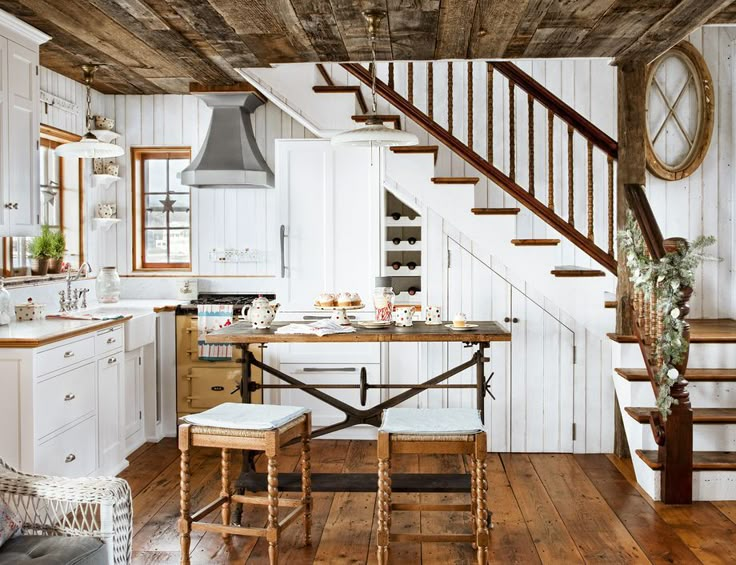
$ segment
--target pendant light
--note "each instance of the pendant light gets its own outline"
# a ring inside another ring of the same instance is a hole
[[[357,146],[375,146],[377,147],[418,145],[418,140],[417,136],[409,132],[386,127],[381,119],[377,114],[376,77],[376,35],[381,19],[387,14],[382,10],[372,9],[361,12],[367,22],[372,57],[371,74],[372,111],[364,125],[355,129],[340,133],[332,137],[331,141],[333,145]]]
[[[121,156],[125,153],[122,147],[114,144],[102,142],[90,131],[92,122],[91,105],[91,86],[95,72],[99,65],[89,64],[82,66],[84,77],[84,83],[86,87],[86,127],[87,131],[80,141],[63,144],[57,147],[55,151],[57,156],[72,158],[109,158]]]

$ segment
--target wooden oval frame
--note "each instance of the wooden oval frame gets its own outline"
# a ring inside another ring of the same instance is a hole
[[[653,147],[650,135],[648,120],[646,128],[646,151],[647,167],[650,172],[661,179],[672,181],[688,177],[703,163],[709,147],[713,130],[715,101],[711,74],[701,53],[690,43],[686,41],[682,41],[649,65],[647,71],[645,99],[645,115],[648,116],[650,91],[654,74],[664,59],[670,56],[676,56],[682,59],[688,68],[694,71],[694,77],[698,101],[698,109],[700,117],[693,147],[684,161],[675,167],[670,166],[660,160]]]

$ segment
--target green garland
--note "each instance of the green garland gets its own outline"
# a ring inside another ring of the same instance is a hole
[[[681,313],[677,305],[682,297],[681,288],[693,286],[695,279],[694,271],[703,260],[714,259],[703,254],[703,249],[715,243],[715,238],[711,236],[700,236],[675,252],[669,253],[658,262],[652,260],[648,253],[642,232],[631,211],[628,211],[626,229],[619,232],[619,241],[625,254],[632,283],[635,289],[642,291],[647,298],[657,297],[659,313],[663,322],[663,332],[658,343],[662,355],[663,363],[655,376],[659,390],[657,406],[664,420],[670,412],[672,404],[677,402],[670,395],[671,387],[683,378],[675,367],[682,361],[688,350],[689,344],[684,337],[684,323],[680,318]]]

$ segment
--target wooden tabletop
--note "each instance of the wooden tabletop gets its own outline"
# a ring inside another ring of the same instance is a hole
[[[446,321],[441,325],[427,325],[420,321],[409,327],[399,327],[393,326],[383,329],[368,329],[355,325],[356,331],[351,333],[333,334],[321,337],[307,334],[279,334],[274,331],[292,322],[273,323],[270,329],[253,329],[249,322],[242,321],[208,334],[205,339],[208,343],[230,343],[237,344],[303,342],[323,343],[330,342],[338,343],[371,342],[457,342],[474,343],[511,341],[511,334],[495,321],[483,321],[467,322],[479,326],[469,331],[456,331],[445,327]]]

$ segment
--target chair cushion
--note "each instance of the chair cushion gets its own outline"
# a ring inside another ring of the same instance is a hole
[[[483,427],[478,410],[461,408],[424,409],[402,408],[390,408],[384,411],[382,424],[380,431],[391,433],[414,435],[465,435],[474,434],[482,431]]]
[[[200,413],[186,416],[181,419],[188,423],[197,426],[243,430],[269,430],[278,428],[310,411],[303,407],[257,404],[224,403],[213,408]]]
[[[84,536],[67,537],[57,536],[43,536],[30,535],[16,537],[6,542],[0,549],[0,565],[17,565],[21,564],[38,565],[107,565],[107,552],[103,542],[96,538]]]

